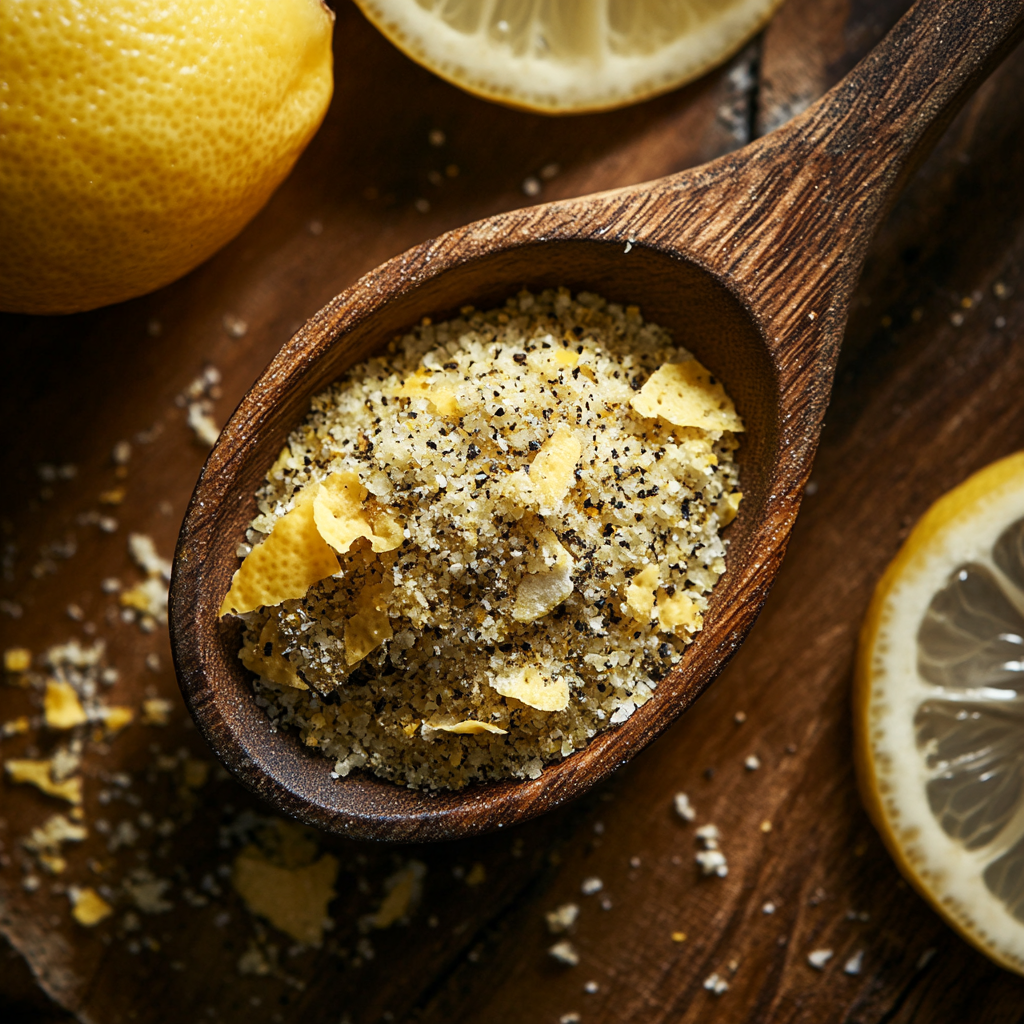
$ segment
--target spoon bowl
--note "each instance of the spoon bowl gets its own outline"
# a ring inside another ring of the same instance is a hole
[[[604,778],[668,727],[711,683],[753,624],[781,562],[816,448],[852,292],[871,236],[904,180],[972,91],[1016,43],[1024,29],[1024,0],[989,0],[983,19],[974,0],[920,0],[871,54],[815,106],[777,132],[713,163],[648,184],[499,215],[429,241],[379,267],[318,312],[281,351],[243,399],[206,463],[182,525],[171,586],[170,619],[176,670],[188,708],[219,757],[250,788],[287,813],[320,828],[366,839],[412,841],[457,838],[514,824],[569,800]],[[704,627],[649,701],[620,726],[600,734],[583,750],[545,768],[536,780],[499,782],[436,793],[406,789],[364,773],[332,779],[333,763],[287,730],[278,731],[255,701],[250,678],[238,659],[242,624],[216,616],[238,562],[235,550],[256,510],[255,492],[314,395],[425,316],[443,320],[465,305],[491,309],[524,286],[535,290],[560,285],[640,307],[646,320],[660,324],[723,381],[747,427],[738,453],[744,502],[728,533],[727,571],[712,593]]]

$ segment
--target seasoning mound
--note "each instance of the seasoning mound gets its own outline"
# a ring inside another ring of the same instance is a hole
[[[291,436],[258,494],[259,512],[247,536],[251,547],[220,610],[245,618],[243,663],[256,674],[256,699],[276,725],[297,728],[304,742],[334,759],[337,777],[360,767],[412,788],[458,788],[475,781],[537,777],[545,763],[562,759],[642,706],[700,628],[709,592],[726,567],[721,529],[736,516],[741,497],[733,455],[742,423],[722,386],[660,327],[643,322],[638,309],[559,289],[536,295],[524,291],[493,312],[466,308],[449,323],[423,323],[314,399],[310,416]]]

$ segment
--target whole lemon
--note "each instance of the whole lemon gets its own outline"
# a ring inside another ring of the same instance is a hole
[[[318,0],[1,0],[0,5],[0,283],[0,311],[63,314],[120,301],[157,288],[185,274],[236,235],[266,202],[320,125],[332,94],[332,12]]]

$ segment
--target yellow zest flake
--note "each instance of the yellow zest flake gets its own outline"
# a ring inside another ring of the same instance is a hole
[[[579,361],[579,355],[565,348],[560,348],[555,351],[555,360],[559,365],[571,368],[575,367]]]
[[[75,776],[55,782],[52,777],[52,760],[11,759],[5,762],[5,768],[12,783],[28,783],[34,785],[44,793],[77,805],[82,804],[82,792],[83,782],[81,776]]]
[[[677,592],[675,596],[664,598],[657,603],[657,612],[660,628],[664,631],[679,634],[685,629],[695,631],[702,626],[702,615],[697,606],[696,602],[687,594],[683,592]]]
[[[0,728],[0,736],[8,737],[25,734],[30,730],[31,724],[28,716],[20,716],[4,723]]]
[[[659,416],[680,427],[697,427],[705,430],[741,432],[744,427],[732,401],[720,383],[695,358],[680,364],[665,364],[655,371],[630,402],[634,410],[642,416],[652,418]]]
[[[127,493],[125,486],[119,486],[112,489],[104,491],[100,493],[98,499],[101,504],[112,505],[118,505],[122,503]]]
[[[113,908],[91,887],[72,887],[67,891],[72,904],[72,915],[78,923],[86,927],[93,927],[108,917],[113,913]]]
[[[310,586],[338,572],[339,564],[333,549],[321,535],[314,520],[314,499],[308,488],[297,497],[295,507],[279,519],[264,542],[254,547],[234,575],[230,589],[219,611],[219,616],[249,612],[261,607],[281,604],[285,600],[304,597]]]
[[[410,860],[407,865],[396,872],[385,881],[385,895],[372,921],[374,927],[380,929],[386,928],[408,916],[420,899],[422,892],[422,880],[426,872],[426,866],[420,861]]]
[[[582,453],[582,447],[573,430],[561,424],[541,446],[529,467],[529,474],[522,470],[509,476],[505,493],[514,500],[544,509],[555,510],[561,505],[575,481],[575,470]]]
[[[643,622],[649,622],[653,616],[655,593],[659,580],[659,570],[656,564],[650,564],[637,575],[627,587],[625,593],[627,609],[636,620]]]
[[[4,668],[5,672],[13,674],[26,672],[30,669],[32,656],[30,650],[26,648],[15,647],[6,649],[4,653]]]
[[[269,618],[262,628],[257,644],[251,647],[246,645],[239,652],[239,656],[244,666],[254,673],[280,685],[284,685],[305,691],[309,687],[298,677],[294,668],[281,651],[284,645],[281,639],[277,619]]]
[[[101,708],[100,712],[104,726],[108,733],[113,734],[124,728],[134,720],[134,710],[129,706],[109,705]]]
[[[512,669],[498,676],[491,684],[496,691],[503,696],[512,698],[538,710],[546,712],[556,712],[565,710],[569,703],[569,684],[564,678],[550,679],[536,666],[526,666]]]
[[[241,851],[235,860],[232,879],[234,887],[254,914],[261,916],[296,941],[313,947],[321,944],[328,905],[335,896],[335,882],[338,871],[338,860],[330,854],[325,854],[311,864],[297,867],[286,867],[272,862],[253,844]]]
[[[538,570],[525,574],[518,587],[511,616],[517,621],[526,623],[534,621],[549,613],[572,594],[574,588],[571,576],[575,566],[574,560],[549,528],[542,527],[538,538],[538,549],[540,557],[533,561]]]
[[[54,729],[69,729],[86,723],[87,717],[77,694],[73,687],[65,681],[47,680],[44,698],[44,715],[47,726]]]
[[[345,647],[346,663],[350,666],[359,662],[385,640],[390,639],[393,635],[387,610],[387,602],[394,585],[389,580],[379,584],[372,584],[363,588],[356,601],[356,605],[360,610],[347,621],[345,629]]]
[[[446,418],[457,418],[461,412],[461,408],[454,393],[451,389],[440,383],[431,385],[431,372],[424,368],[420,368],[407,378],[395,393],[395,397],[416,398],[424,398],[431,404],[439,415]]]
[[[471,719],[452,724],[432,726],[433,729],[462,735],[477,735],[488,733],[505,735],[508,731],[490,723]]]
[[[313,513],[316,528],[323,539],[337,552],[346,553],[358,538],[370,539],[372,551],[379,553],[400,547],[404,538],[404,530],[372,499],[367,503],[367,489],[362,486],[356,473],[351,471],[339,471],[328,476],[320,485],[313,502]]]
[[[722,500],[716,507],[720,525],[723,527],[732,522],[736,517],[743,496],[742,492],[738,491],[724,495]]]
[[[143,701],[141,722],[146,725],[161,726],[168,726],[174,706],[171,701],[165,698],[151,698]]]

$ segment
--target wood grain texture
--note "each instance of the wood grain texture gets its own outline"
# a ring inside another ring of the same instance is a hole
[[[178,676],[189,708],[220,759],[255,793],[309,824],[359,838],[412,841],[458,838],[519,823],[573,798],[617,769],[668,727],[699,696],[744,639],[780,566],[816,446],[852,292],[876,224],[942,128],[1024,33],[1024,2],[992,0],[982,14],[970,0],[921,0],[830,94],[789,124],[738,152],[653,183],[492,217],[433,239],[378,267],[319,311],[282,350],[243,400],[205,466],[179,536],[171,594],[171,636]],[[666,327],[724,382],[747,426],[740,458],[745,501],[730,534],[729,569],[710,598],[703,629],[648,702],[622,726],[597,736],[583,752],[545,769],[537,780],[513,781],[436,794],[403,789],[361,774],[332,781],[330,763],[290,732],[276,730],[250,698],[251,680],[237,658],[241,627],[218,619],[247,523],[256,515],[255,491],[314,396],[354,364],[426,315],[440,319],[467,302],[486,309],[523,285],[537,289],[557,283],[640,305],[648,317]]]
[[[812,480],[781,575],[761,617],[736,660],[678,724],[598,792],[508,833],[440,846],[383,848],[324,836],[319,843],[343,862],[324,948],[289,954],[290,939],[251,918],[220,874],[240,848],[230,829],[245,810],[271,813],[215,771],[202,790],[181,794],[180,775],[153,774],[151,745],[212,761],[179,705],[168,728],[130,727],[104,752],[86,752],[86,817],[137,821],[139,810],[120,796],[100,804],[113,772],[132,772],[131,793],[179,824],[169,841],[144,830],[134,846],[113,851],[95,830],[80,847],[66,846],[69,868],[30,896],[22,891],[21,837],[61,806],[2,782],[1,928],[50,992],[87,1022],[297,1021],[554,1022],[573,1010],[586,1022],[716,1021],[1005,1022],[1023,1020],[1024,985],[969,949],[902,883],[859,807],[849,761],[848,688],[855,633],[873,583],[915,516],[967,473],[1022,444],[1024,245],[1024,60],[1018,52],[977,95],[912,183],[873,246],[857,293]],[[139,578],[124,549],[128,529],[148,531],[167,555],[205,453],[192,442],[174,398],[211,361],[225,376],[214,414],[222,419],[301,320],[362,273],[409,245],[475,218],[527,203],[519,184],[550,161],[563,166],[542,197],[559,198],[656,178],[733,150],[756,112],[757,87],[736,87],[763,52],[779,65],[802,25],[776,20],[760,46],[690,89],[615,115],[554,122],[493,108],[464,96],[407,63],[342,5],[338,21],[339,91],[325,128],[269,208],[228,250],[173,288],[115,309],[64,319],[0,318],[8,372],[0,378],[0,423],[17,442],[2,454],[9,497],[3,528],[10,573],[0,593],[25,609],[17,621],[0,612],[0,645],[42,646],[85,634],[62,610],[74,600],[95,624],[122,676],[110,698],[137,705],[148,690],[175,697],[166,636],[106,623],[102,577]],[[75,925],[55,884],[117,884],[141,857],[171,885],[173,909],[125,932],[123,894],[114,920],[88,932]],[[362,934],[358,921],[377,907],[385,877],[412,856],[426,864],[424,900],[408,924]],[[158,423],[163,433],[135,448],[115,534],[75,522],[114,481],[109,449]],[[688,790],[703,822],[717,821],[731,868],[726,880],[698,879],[692,834],[670,811],[675,791]],[[850,67],[883,6],[893,18],[906,5],[828,2],[837,14],[827,46]],[[583,908],[573,939],[583,956],[579,968],[563,968],[550,959],[542,914],[568,898]],[[29,1024],[54,1019],[23,996],[0,965],[0,1019]],[[42,461],[78,463],[79,475],[43,499],[35,466]],[[75,532],[78,552],[36,579],[41,546],[65,539]],[[251,943],[278,961],[266,975],[240,974],[236,965]],[[2,757],[49,748],[54,738],[39,733],[3,742]],[[702,988],[703,978],[739,960],[729,991],[716,998]],[[4,720],[32,709],[28,694],[8,686],[0,691]],[[822,944],[837,951],[823,975],[808,966],[805,954]],[[858,947],[866,950],[862,975],[844,976],[841,961]],[[243,339],[224,332],[225,312],[248,320]],[[426,175],[458,162],[461,174],[435,187]],[[604,879],[604,893],[581,897],[580,882],[591,874]],[[475,863],[485,865],[487,883],[470,887],[464,880]],[[430,147],[425,134],[435,126],[447,131],[445,147]],[[741,767],[750,751],[763,758],[758,773]],[[432,200],[427,215],[411,207],[420,196]],[[144,664],[149,652],[163,657],[158,672]],[[159,338],[146,333],[151,317],[164,325]],[[187,887],[210,902],[189,906]]]

